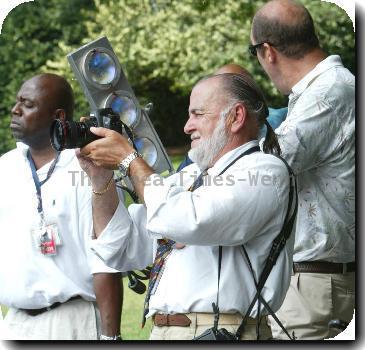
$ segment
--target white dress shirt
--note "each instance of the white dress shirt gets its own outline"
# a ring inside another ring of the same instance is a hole
[[[152,263],[157,238],[166,237],[185,244],[184,249],[174,249],[168,258],[161,279],[155,292],[151,297],[149,317],[156,312],[167,313],[212,312],[212,302],[216,301],[219,244],[223,246],[223,252],[220,283],[219,306],[221,312],[236,312],[245,313],[256,292],[254,283],[240,245],[244,243],[250,258],[257,280],[263,268],[273,240],[278,234],[282,226],[288,203],[289,183],[288,172],[282,161],[273,156],[257,152],[240,159],[226,171],[220,180],[216,177],[229,163],[246,150],[259,143],[252,141],[226,154],[208,171],[209,175],[202,186],[193,192],[186,191],[200,172],[194,163],[181,171],[165,179],[155,174],[150,177],[144,191],[145,205],[131,205],[128,212],[121,202],[113,217],[97,240],[92,241],[93,249],[111,266],[122,271],[141,268]],[[284,299],[290,279],[292,259],[293,237],[291,237],[278,259],[264,288],[263,295],[274,311],[278,309]],[[254,316],[257,311],[257,305],[250,314]]]
[[[0,303],[15,308],[40,308],[48,306],[56,302],[63,302],[73,296],[80,295],[86,300],[95,301],[95,296],[92,284],[92,273],[113,271],[91,252],[90,245],[90,235],[92,224],[91,195],[91,187],[88,183],[86,175],[82,175],[79,164],[73,150],[64,150],[61,154],[57,164],[49,180],[41,187],[42,199],[46,223],[55,223],[60,233],[62,245],[57,247],[57,256],[45,256],[35,248],[30,231],[39,224],[39,215],[37,211],[37,204],[36,191],[29,163],[26,156],[27,148],[24,144],[18,143],[17,148],[7,153],[0,158],[0,184],[1,188],[0,205]],[[51,162],[36,171],[41,181],[45,178]]]
[[[354,76],[343,66],[339,56],[329,56],[319,64],[292,88],[292,92],[289,97],[288,115],[286,119],[275,131],[278,136],[283,155],[297,175],[299,201],[294,254],[294,262],[321,260],[343,263],[355,261],[355,83]]]

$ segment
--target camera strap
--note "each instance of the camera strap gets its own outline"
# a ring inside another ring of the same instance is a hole
[[[212,302],[212,306],[214,314],[214,324],[213,329],[217,331],[218,330],[219,314],[219,296],[220,274],[221,270],[222,252],[222,246],[219,246],[218,265],[218,281],[217,283],[218,287],[217,292],[216,303]],[[222,170],[218,176],[222,175],[223,173],[237,161],[244,156],[248,155],[255,152],[259,152],[261,147],[257,146],[253,146],[241,154],[232,161]]]
[[[219,306],[218,308],[219,302],[219,295],[220,275],[221,270],[222,252],[222,246],[219,246],[218,266],[218,275],[217,290],[216,303],[213,302],[212,305],[214,316],[214,321],[213,328],[216,332],[218,330],[219,314]]]
[[[285,160],[279,156],[276,156],[283,161],[289,173],[290,186],[289,193],[288,206],[284,221],[283,226],[280,232],[274,240],[264,268],[260,276],[259,282],[257,284],[250,260],[246,250],[242,244],[242,246],[245,256],[248,262],[249,268],[254,280],[257,289],[256,294],[251,303],[236,333],[236,338],[240,339],[248,318],[257,300],[261,301],[265,307],[290,339],[294,340],[289,334],[270,307],[260,294],[270,273],[287,241],[289,238],[292,231],[296,216],[298,204],[297,186],[295,176],[292,170]],[[295,202],[293,210],[292,209],[294,194],[295,196]],[[292,214],[290,218],[289,217],[291,210]]]

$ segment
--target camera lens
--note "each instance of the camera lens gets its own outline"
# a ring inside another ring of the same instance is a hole
[[[95,140],[100,138],[99,137],[90,132],[90,127],[98,125],[92,120],[88,120],[84,122],[62,121],[57,119],[52,123],[51,130],[51,143],[53,147],[56,151],[61,151],[64,149],[70,149],[75,148],[82,147]]]
[[[62,151],[65,147],[66,129],[65,127],[64,129],[64,124],[59,120],[57,119],[52,123],[51,128],[51,143],[53,148],[57,151]]]

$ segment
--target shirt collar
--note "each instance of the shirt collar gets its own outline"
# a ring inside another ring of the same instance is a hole
[[[61,152],[59,159],[56,165],[56,167],[64,167],[71,162],[75,155],[75,151],[72,149],[66,149]],[[28,153],[29,146],[27,145],[22,142],[16,142],[16,146],[18,150],[23,157],[26,162],[28,162],[27,155],[27,151]],[[37,170],[37,172],[41,174],[48,171],[49,168],[52,163],[52,161],[43,166],[43,167]]]
[[[249,149],[255,146],[258,146],[259,144],[258,140],[252,140],[232,150],[225,154],[220,158],[218,160],[214,165],[213,167],[208,169],[208,174],[211,176],[216,176],[221,173],[228,164],[237,157]]]
[[[340,56],[336,55],[331,55],[326,58],[316,65],[317,66],[306,75],[296,84],[292,88],[292,92],[289,97],[290,99],[294,95],[298,95],[302,94],[305,89],[320,75],[324,72],[336,66],[343,66]]]

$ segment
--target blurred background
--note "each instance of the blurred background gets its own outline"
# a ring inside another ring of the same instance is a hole
[[[287,105],[287,99],[279,93],[266,76],[256,59],[249,56],[248,51],[251,19],[254,13],[265,1],[257,0],[180,0],[36,0],[18,6],[11,11],[4,21],[0,38],[0,155],[13,148],[15,144],[9,129],[10,111],[21,83],[32,75],[42,72],[53,72],[65,76],[73,86],[76,96],[75,120],[89,113],[88,104],[66,60],[66,55],[86,43],[106,35],[114,49],[141,105],[153,101],[154,107],[151,119],[164,145],[171,154],[185,151],[189,142],[182,129],[187,117],[189,94],[194,83],[200,78],[211,73],[223,64],[234,62],[242,65],[252,73],[267,96],[269,106],[278,108]],[[346,12],[336,5],[318,0],[302,0],[303,4],[311,11],[322,46],[330,54],[339,54],[347,67],[356,75],[355,48],[355,36],[352,23]]]
[[[18,6],[10,12],[4,21],[0,38],[0,156],[16,146],[10,132],[10,111],[15,101],[16,94],[23,81],[40,72],[52,72],[65,76],[74,88],[76,100],[75,120],[90,113],[88,104],[67,62],[66,55],[83,45],[102,36],[107,36],[141,105],[152,101],[155,107],[150,117],[176,168],[189,146],[189,139],[183,134],[183,127],[187,119],[190,91],[196,81],[225,64],[234,62],[243,66],[251,72],[265,93],[269,107],[279,108],[287,105],[287,98],[281,95],[271,83],[259,65],[258,61],[248,53],[251,20],[256,10],[267,1],[255,0],[99,0],[36,0]],[[330,54],[339,54],[347,68],[356,76],[356,59],[355,36],[352,23],[346,12],[336,5],[318,0],[301,0],[311,12],[322,47]],[[141,331],[140,326],[144,296],[136,294],[127,287],[128,279],[123,279],[125,290],[122,321],[122,335],[124,339],[148,339],[150,323]]]

